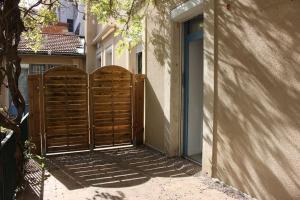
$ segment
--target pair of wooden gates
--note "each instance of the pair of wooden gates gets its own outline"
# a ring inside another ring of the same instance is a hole
[[[38,150],[44,153],[48,153],[66,151],[80,150],[134,143],[141,144],[143,140],[143,130],[144,78],[138,75],[134,75],[124,68],[117,66],[106,66],[98,69],[89,75],[85,72],[75,67],[59,67],[51,69],[43,75],[30,75],[28,79],[29,85],[29,132],[33,142],[37,144]]]

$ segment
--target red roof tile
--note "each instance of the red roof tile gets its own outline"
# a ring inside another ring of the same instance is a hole
[[[42,44],[40,48],[36,53],[37,54],[58,55],[83,55],[82,50],[80,53],[79,49],[83,49],[84,48],[80,40],[81,40],[79,36],[75,35],[61,34],[55,34],[43,33],[42,35],[43,39],[42,40]],[[21,52],[19,53],[27,54],[31,53],[30,54],[34,53],[32,49],[29,47],[28,42],[27,40],[23,38],[19,44],[19,48],[17,49]]]

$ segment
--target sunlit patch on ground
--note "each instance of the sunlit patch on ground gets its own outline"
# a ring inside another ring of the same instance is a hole
[[[227,199],[248,199],[241,193],[200,175],[201,170],[200,166],[180,158],[170,158],[166,157],[160,153],[146,147],[130,147],[124,148],[99,151],[50,156],[46,160],[46,170],[44,171],[37,165],[30,161],[32,171],[27,176],[29,183],[27,191],[23,199],[47,199],[51,200],[78,199],[88,200],[105,199],[117,200],[130,199],[152,200],[159,199],[203,199],[207,200],[214,199],[218,200]]]

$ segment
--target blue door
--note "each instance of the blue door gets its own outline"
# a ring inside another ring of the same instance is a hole
[[[202,157],[203,124],[203,27],[203,16],[199,16],[189,21],[185,22],[184,27],[184,127],[183,146],[183,150],[184,156],[197,162],[201,163]]]

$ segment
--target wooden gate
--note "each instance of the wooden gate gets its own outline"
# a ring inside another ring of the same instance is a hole
[[[127,144],[134,144],[138,145],[143,143],[144,78],[143,76],[133,74],[124,68],[117,66],[106,66],[98,69],[88,76],[84,71],[74,67],[59,67],[48,70],[44,75],[30,75],[28,80],[29,84],[29,106],[30,110],[29,117],[29,134],[38,147],[38,153],[41,147],[42,153],[49,153],[65,151],[80,150]]]
[[[41,152],[41,143],[42,139],[41,128],[42,124],[41,115],[41,109],[42,105],[40,92],[40,88],[42,88],[41,76],[38,74],[34,74],[36,75],[29,75],[28,78],[28,87],[29,107],[29,133],[31,141],[32,142],[36,145],[36,150],[37,152]]]
[[[45,116],[44,121],[46,148],[46,152],[53,152],[71,150],[89,149],[89,138],[88,115],[88,93],[87,74],[83,71],[77,68],[71,67],[58,67],[49,70],[45,73],[43,78],[44,88],[44,112]]]
[[[93,144],[94,147],[111,146],[125,144],[132,144],[132,82],[133,84],[132,74],[127,70],[121,67],[114,66],[113,66],[99,68],[90,75],[90,100],[91,110],[90,114],[91,132]]]

